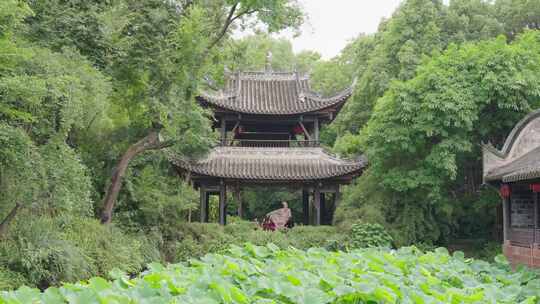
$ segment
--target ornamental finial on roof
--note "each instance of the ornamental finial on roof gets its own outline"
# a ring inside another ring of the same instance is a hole
[[[353,79],[353,81],[351,85],[351,87],[353,90],[356,86],[358,81],[358,77],[356,74]]]
[[[235,94],[238,96],[240,96],[241,92],[241,85],[242,83],[240,77],[240,72],[236,72],[235,76],[236,80],[235,82],[236,86],[236,90]],[[236,101],[236,99],[232,99],[235,101]]]
[[[271,72],[272,70],[271,66],[272,54],[270,50],[267,52],[265,66],[265,71],[267,72]]]
[[[300,78],[299,73],[297,68],[295,67],[294,73],[295,79],[296,89],[298,96],[299,100],[302,102],[306,101],[306,95],[300,83]]]

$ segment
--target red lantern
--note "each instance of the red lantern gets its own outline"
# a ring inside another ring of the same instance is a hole
[[[509,185],[507,184],[502,184],[500,188],[500,193],[501,197],[505,198],[509,198],[511,193],[511,189]]]
[[[296,125],[293,130],[293,133],[297,135],[299,135],[304,133],[303,129],[300,125]]]
[[[244,127],[241,125],[239,125],[235,130],[235,135],[241,135],[244,131]]]
[[[536,192],[534,193],[540,192],[540,183],[533,183],[535,184],[530,184],[530,189],[533,191],[531,192]]]

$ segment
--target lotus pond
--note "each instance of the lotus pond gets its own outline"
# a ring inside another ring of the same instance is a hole
[[[261,247],[247,244],[243,247],[232,247],[227,255],[209,254],[198,260],[164,266],[157,264],[149,265],[149,269],[136,278],[129,278],[120,273],[111,274],[115,279],[111,281],[100,278],[93,278],[87,281],[50,288],[44,291],[23,287],[15,291],[0,292],[0,303],[99,303],[108,304],[157,303],[301,303],[312,304],[335,303],[540,303],[540,274],[527,269],[511,270],[504,258],[499,258],[493,263],[465,258],[459,251],[451,255],[444,249],[424,253],[413,247],[402,248],[398,250],[376,249],[364,249],[347,252],[332,252],[321,249],[312,249],[305,251],[294,249],[282,250],[272,245]]]

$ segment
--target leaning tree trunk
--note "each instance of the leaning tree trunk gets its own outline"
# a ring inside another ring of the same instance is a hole
[[[150,150],[164,148],[165,146],[159,142],[159,131],[155,130],[152,131],[145,137],[129,147],[123,155],[117,165],[113,173],[103,201],[104,208],[101,217],[101,223],[108,224],[112,221],[112,214],[122,183],[123,178],[131,160],[140,153]]]
[[[0,224],[0,239],[2,239],[7,231],[7,229],[9,225],[13,220],[17,214],[17,213],[22,206],[20,203],[16,203],[15,207],[13,208]]]

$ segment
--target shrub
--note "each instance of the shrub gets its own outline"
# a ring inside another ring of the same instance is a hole
[[[4,240],[0,244],[0,263],[4,268],[4,276],[17,277],[22,280],[12,282],[12,288],[21,282],[43,288],[63,282],[73,282],[89,278],[93,276],[107,276],[109,272],[115,268],[134,274],[140,272],[148,262],[158,260],[159,256],[156,250],[149,249],[152,243],[145,238],[129,235],[124,233],[114,226],[103,226],[97,220],[90,218],[70,218],[39,216],[27,212],[20,214]]]
[[[367,223],[359,222],[352,225],[351,229],[350,238],[350,246],[353,248],[378,247],[391,247],[393,242],[392,238],[386,231],[382,225],[374,223]]]
[[[179,226],[176,234],[173,239],[168,241],[169,244],[172,244],[172,248],[169,248],[169,261],[184,261],[193,258],[200,257],[210,252],[220,252],[226,249],[231,244],[235,242],[235,238],[228,234],[224,233],[223,228],[216,224],[184,223]]]
[[[489,261],[493,261],[497,256],[502,254],[502,246],[500,242],[491,241],[487,241],[481,242],[481,241],[476,243],[478,244],[477,248],[473,248],[473,249],[470,255],[471,257],[485,260]]]
[[[93,207],[91,197],[91,181],[88,170],[81,161],[77,153],[64,142],[62,138],[54,138],[44,145],[40,146],[40,153],[43,159],[43,166],[45,171],[47,183],[43,199],[38,206],[47,212],[53,212],[57,214],[63,214],[67,213],[79,216],[91,216],[93,213]]]
[[[299,249],[307,249],[317,247],[327,248],[332,240],[343,240],[346,236],[340,234],[336,228],[332,226],[297,226],[292,229],[286,232],[286,236],[290,242],[290,246],[295,247]],[[264,243],[259,245],[265,245]]]
[[[0,258],[2,262],[9,270],[20,273],[30,284],[41,287],[45,287],[65,281],[74,281],[90,277],[94,273],[90,257],[82,250],[64,237],[55,219],[48,217],[32,217],[28,213],[20,214],[19,218],[26,218],[15,222],[7,238],[0,243]]]
[[[28,282],[24,276],[19,273],[10,270],[3,267],[0,267],[0,290],[10,290],[15,289],[23,285],[27,285],[29,283]]]
[[[172,262],[184,261],[193,258],[201,257],[208,253],[221,253],[226,252],[231,245],[239,245],[249,242],[256,245],[264,245],[271,243],[283,249],[293,247],[300,249],[306,249],[314,247],[320,247],[331,248],[333,240],[343,241],[346,236],[339,234],[335,227],[327,226],[297,226],[291,229],[280,231],[263,231],[254,223],[246,221],[237,220],[223,227],[217,224],[211,223],[204,224],[198,223],[182,223],[178,225],[174,234],[163,237],[164,243],[161,249],[167,261]]]
[[[110,271],[116,268],[131,274],[135,274],[141,271],[147,263],[160,260],[160,256],[155,244],[147,237],[140,235],[133,235],[125,233],[113,225],[102,225],[98,220],[91,218],[75,218],[63,222],[63,227],[65,230],[65,238],[76,245],[79,248],[91,259],[93,275],[107,276]]]
[[[430,243],[424,242],[418,242],[414,244],[414,248],[415,247],[421,251],[424,252],[433,251],[439,247]]]

